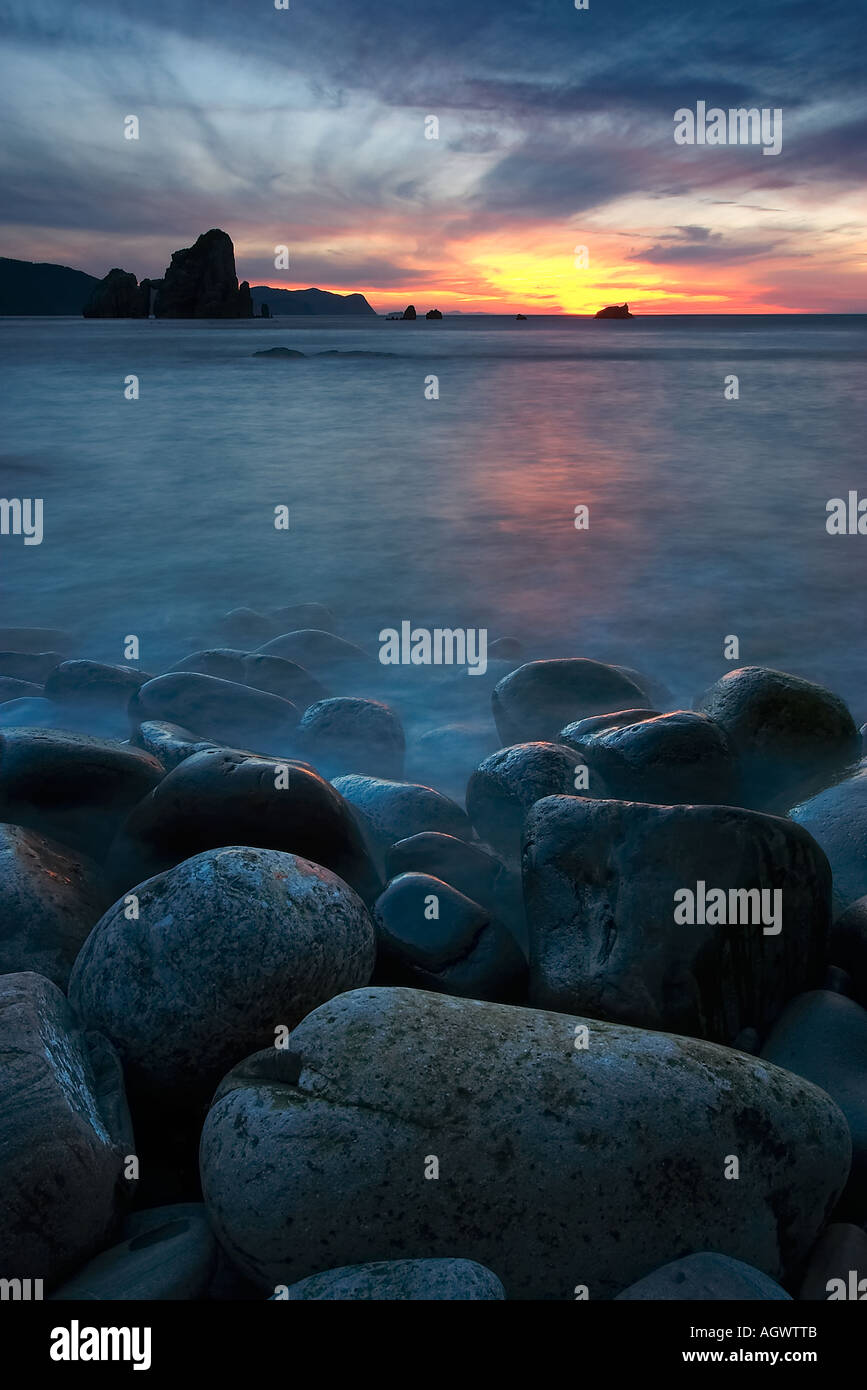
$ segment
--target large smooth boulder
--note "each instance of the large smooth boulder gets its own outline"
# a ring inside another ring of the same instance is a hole
[[[384,1261],[351,1266],[316,1274],[298,1282],[276,1295],[275,1300],[298,1301],[321,1300],[370,1301],[420,1300],[424,1301],[461,1300],[489,1301],[504,1300],[505,1294],[501,1282],[491,1271],[471,1260],[452,1258]]]
[[[842,994],[825,990],[813,990],[794,999],[778,1019],[762,1049],[761,1056],[821,1087],[836,1101],[848,1121],[853,1143],[852,1170],[838,1215],[863,1223],[867,1218],[867,1010]]]
[[[641,1279],[618,1295],[615,1301],[791,1301],[791,1296],[774,1280],[755,1268],[729,1256],[711,1252],[701,1252],[669,1263]]]
[[[378,669],[370,655],[358,646],[328,631],[316,629],[299,629],[276,636],[259,647],[256,654],[279,657],[294,662],[333,687],[338,683],[369,677]]]
[[[0,651],[0,676],[21,680],[41,685],[47,677],[65,658],[57,651],[34,652]]]
[[[648,703],[643,690],[632,680],[610,665],[583,658],[570,658],[527,662],[498,681],[492,695],[492,711],[503,746],[535,741],[552,741],[563,726],[590,715],[640,707]]]
[[[0,820],[33,829],[102,861],[115,831],[130,810],[158,784],[165,772],[161,764],[149,754],[116,741],[42,728],[14,727],[0,732]]]
[[[338,792],[312,769],[297,762],[284,762],[234,750],[206,749],[184,759],[132,812],[115,839],[105,868],[117,895],[203,851],[227,845],[240,844],[291,852],[326,867],[350,884],[367,901],[374,901],[382,886],[351,810]]]
[[[57,1301],[126,1301],[130,1300],[183,1301],[205,1299],[219,1259],[217,1243],[203,1207],[187,1204],[176,1209],[163,1208],[164,1218],[149,1228],[128,1236],[121,1242],[89,1262],[50,1296]]]
[[[159,760],[166,771],[170,771],[180,763],[197,752],[212,750],[216,747],[213,741],[203,740],[192,731],[171,723],[160,721],[145,721],[134,730],[130,741],[133,746],[141,748]]]
[[[36,698],[41,698],[43,694],[43,687],[36,683],[11,677],[0,676],[0,704],[15,700],[23,699],[31,697]]]
[[[304,710],[317,702],[328,698],[329,690],[296,663],[280,657],[259,654],[254,652],[244,659],[243,680],[253,688],[265,691],[288,700],[300,710]]]
[[[405,748],[405,737],[400,719],[390,707],[379,701],[349,697],[336,697],[318,701],[305,711],[298,726],[299,747],[308,759],[327,777],[356,773],[395,779],[402,777]]]
[[[495,899],[498,886],[505,872],[505,866],[501,860],[480,845],[440,832],[421,832],[394,843],[387,852],[385,862],[389,879],[408,872],[428,874],[445,882],[464,895],[490,907]]]
[[[245,651],[229,648],[212,648],[194,652],[174,663],[170,669],[171,673],[178,672],[190,672],[240,684],[246,684],[244,663],[246,656]]]
[[[410,872],[394,877],[373,907],[377,936],[377,978],[383,983],[404,984],[470,998],[520,1002],[526,993],[526,961],[511,932],[485,908],[441,880],[426,874]]]
[[[491,1268],[512,1298],[573,1300],[576,1285],[586,1285],[591,1299],[609,1298],[667,1261],[711,1247],[781,1279],[800,1266],[844,1183],[850,1160],[845,1118],[825,1093],[767,1063],[708,1043],[527,1009],[399,988],[365,988],[334,999],[309,1015],[289,1037],[289,1053],[261,1052],[234,1069],[219,1087],[202,1133],[200,1160],[204,1197],[215,1232],[235,1262],[267,1290],[348,1263],[461,1255]],[[741,1181],[724,1177],[729,1155],[739,1156]]]
[[[553,797],[538,801],[527,816],[523,868],[530,950],[530,1000],[539,1007],[586,1013],[609,1020],[688,1033],[731,1044],[746,1027],[764,1034],[790,997],[819,982],[825,964],[830,924],[830,873],[825,856],[807,833],[783,819],[732,807],[664,806],[609,800]],[[716,905],[720,904],[726,917],[718,923]]]
[[[520,744],[497,751],[484,760],[469,778],[466,791],[467,812],[479,836],[507,856],[514,857],[520,853],[524,817],[534,803],[545,796],[574,793],[576,772],[579,761],[573,749],[565,745],[538,741]]]
[[[291,1029],[306,1013],[337,993],[368,983],[375,963],[374,927],[361,900],[345,882],[323,867],[284,852],[237,846],[207,851],[136,887],[137,916],[130,920],[125,899],[114,905],[94,928],[77,958],[69,984],[69,1000],[80,1016],[115,1042],[131,1085],[177,1109],[206,1100],[227,1068],[250,1052],[274,1042],[278,1025]]]
[[[123,1177],[125,1157],[135,1152],[120,1063],[110,1043],[98,1033],[85,1032],[58,987],[33,972],[0,975],[0,1183],[3,1195],[3,1215],[0,1221],[0,1266],[4,1278],[41,1278],[49,1289],[111,1241],[134,1185]]]
[[[274,637],[284,630],[276,619],[249,608],[242,607],[230,611],[221,617],[218,627],[228,640],[245,644],[248,649]]]
[[[289,754],[294,746],[299,711],[289,701],[235,682],[191,672],[176,672],[147,681],[129,702],[129,713],[134,725],[146,721],[162,721],[174,723],[193,730],[203,739],[210,739],[222,744],[268,754]]]
[[[0,825],[0,974],[31,971],[45,977],[65,991],[72,965],[79,949],[110,901],[107,885],[95,863],[65,846],[17,825]]]
[[[678,711],[626,724],[609,725],[573,740],[589,770],[588,790],[597,796],[660,804],[737,804],[738,788],[737,764],[730,741],[721,726],[705,715],[689,711]]]
[[[742,804],[782,813],[795,801],[826,785],[860,754],[858,730],[844,702],[833,693],[807,680],[768,668],[750,666],[730,671],[695,701],[695,708],[711,717],[727,732],[739,760]]]
[[[855,774],[793,808],[790,813],[792,819],[810,832],[826,854],[832,867],[835,911],[841,913],[861,897],[867,895],[867,763]]]
[[[467,815],[459,805],[430,787],[387,779],[351,774],[334,779],[334,787],[351,807],[381,866],[388,849],[399,840],[424,831],[437,831],[468,840],[473,839],[473,832]]]
[[[73,660],[60,663],[45,679],[44,696],[60,705],[84,705],[124,710],[133,695],[152,677],[134,668],[107,664],[86,660]]]

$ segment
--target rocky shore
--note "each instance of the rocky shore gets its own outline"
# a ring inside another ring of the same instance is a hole
[[[842,1299],[867,1276],[867,767],[862,733],[837,695],[796,676],[756,666],[727,671],[685,710],[639,671],[576,657],[535,660],[508,636],[491,643],[486,674],[387,667],[347,638],[322,604],[302,602],[267,614],[235,609],[166,669],[100,663],[62,629],[0,629],[0,1246],[0,1276],[41,1281],[51,1299],[310,1300]],[[408,688],[427,709],[423,719],[404,713]]]

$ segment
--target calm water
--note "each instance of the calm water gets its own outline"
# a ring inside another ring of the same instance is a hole
[[[3,379],[1,496],[44,498],[45,535],[40,547],[0,536],[1,622],[71,627],[85,639],[88,655],[119,661],[123,634],[143,636],[142,666],[155,667],[181,653],[220,611],[317,599],[336,609],[343,633],[376,652],[379,628],[400,624],[471,627],[523,639],[531,655],[584,655],[645,668],[685,700],[728,667],[721,654],[726,634],[739,636],[741,663],[768,663],[827,683],[846,697],[859,720],[867,718],[867,667],[863,615],[867,537],[829,537],[825,528],[827,499],[867,485],[865,466],[867,317],[637,319],[629,323],[466,316],[437,323],[292,319],[227,323],[88,322],[71,319],[0,319]],[[389,353],[394,355],[257,360],[255,350],[277,345],[315,352]],[[291,531],[274,530],[274,507],[291,509]],[[724,400],[724,376],[739,376],[740,400]],[[124,400],[124,377],[140,377],[140,400]],[[574,509],[590,505],[590,531],[575,530]],[[425,379],[439,377],[439,400],[425,400]]]

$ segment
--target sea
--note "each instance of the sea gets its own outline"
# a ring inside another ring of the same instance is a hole
[[[864,618],[867,535],[830,535],[828,502],[867,494],[867,316],[647,316],[627,321],[453,314],[439,321],[314,317],[240,321],[88,321],[70,318],[1,318],[0,497],[43,500],[43,541],[0,534],[0,624],[67,628],[91,658],[121,662],[126,635],[140,636],[143,668],[159,670],[209,637],[216,615],[243,605],[261,611],[315,599],[335,611],[337,631],[376,655],[381,630],[401,625],[474,629],[521,640],[528,658],[581,655],[636,668],[666,684],[675,708],[735,665],[764,664],[818,681],[845,697],[859,723],[867,719],[867,648]],[[273,346],[291,348],[304,357],[256,357]]]

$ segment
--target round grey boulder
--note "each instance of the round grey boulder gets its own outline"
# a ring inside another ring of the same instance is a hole
[[[60,663],[45,679],[44,695],[59,705],[83,705],[122,710],[126,708],[130,699],[151,676],[130,666],[111,665],[87,660],[73,660]]]
[[[294,746],[298,712],[290,702],[242,684],[192,672],[169,673],[147,682],[130,701],[129,712],[133,725],[149,720],[171,722],[193,730],[202,740],[209,739],[221,744],[267,754],[289,754]]]
[[[612,666],[583,658],[571,658],[527,662],[498,681],[492,695],[492,711],[503,745],[552,740],[564,725],[594,714],[614,712],[647,704],[643,690],[631,679]]]
[[[175,663],[166,674],[177,672],[187,672],[204,675],[241,684],[245,683],[245,675],[244,662],[247,654],[242,650],[227,648],[215,648],[194,652]]]
[[[386,852],[395,842],[423,831],[434,830],[468,840],[473,839],[473,831],[466,813],[453,801],[431,788],[417,784],[352,774],[336,778],[333,785],[352,809],[381,866]]]
[[[98,867],[83,855],[27,829],[12,825],[0,825],[0,974],[32,970],[65,990],[74,961],[83,942],[111,900],[107,885]]]
[[[489,1301],[504,1300],[505,1294],[501,1282],[491,1271],[471,1260],[455,1258],[383,1261],[341,1268],[314,1275],[282,1289],[274,1296],[274,1300],[299,1301],[317,1300],[370,1301],[422,1300],[426,1301],[461,1300]]]
[[[724,729],[707,716],[689,711],[677,711],[627,724],[608,725],[582,737],[579,750],[589,770],[588,788],[598,796],[660,804],[736,804],[739,791],[737,761]]]
[[[305,1018],[289,1039],[291,1066],[273,1048],[238,1065],[219,1087],[203,1128],[200,1151],[203,1194],[214,1229],[235,1263],[268,1291],[325,1270],[372,1261],[462,1255],[492,1270],[511,1298],[574,1300],[576,1285],[586,1285],[591,1299],[610,1298],[662,1263],[712,1247],[782,1280],[800,1267],[844,1183],[850,1154],[847,1125],[832,1099],[810,1084],[765,1062],[709,1043],[539,1011],[401,988],[366,988],[335,998]],[[746,1178],[726,1180],[727,1156],[734,1153]]]
[[[480,837],[511,858],[519,855],[525,816],[535,802],[548,795],[575,794],[576,768],[580,762],[573,749],[565,745],[538,741],[520,744],[499,750],[483,761],[470,777],[466,793],[467,812]]]
[[[97,1033],[85,1032],[58,987],[36,974],[28,972],[0,975],[0,1182],[3,1194],[3,1218],[0,1222],[0,1266],[6,1279],[42,1278],[49,1289],[114,1239],[115,1232],[135,1184],[124,1177],[125,1158],[135,1152],[119,1059],[108,1041]]]
[[[248,847],[231,847],[207,851],[136,887],[132,917],[128,895],[110,909],[92,931],[74,966],[69,987],[70,1002],[90,1027],[98,1028],[116,1043],[132,1087],[175,1108],[206,1100],[227,1068],[251,1051],[278,1041],[277,1028],[291,1029],[306,1013],[333,995],[369,981],[375,958],[375,931],[363,903],[347,884],[323,867],[290,854]]]
[[[254,653],[245,658],[242,678],[251,687],[268,692],[288,700],[302,711],[318,701],[328,698],[329,691],[301,666],[284,658]]]
[[[140,748],[157,758],[167,772],[195,753],[214,749],[215,745],[211,742],[202,740],[192,731],[171,723],[159,721],[145,721],[136,728],[130,741],[133,746]]]
[[[391,708],[379,701],[348,697],[336,697],[316,702],[304,712],[298,727],[299,745],[302,751],[324,776],[332,778],[351,772],[399,780],[403,772],[405,740],[401,721]]]

